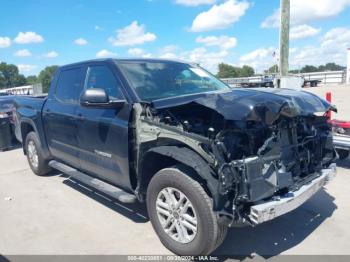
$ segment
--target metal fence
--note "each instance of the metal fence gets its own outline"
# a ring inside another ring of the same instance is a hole
[[[340,84],[345,83],[346,79],[346,72],[345,70],[343,71],[331,71],[321,72],[305,73],[299,74],[304,77],[305,80],[320,80],[321,82],[321,84]]]
[[[42,93],[42,85],[40,84],[33,84],[35,85],[30,85],[26,86],[16,87],[6,89],[2,89],[1,88],[0,93],[3,93],[15,95],[41,95]]]
[[[304,77],[305,80],[319,80],[322,82],[319,84],[341,84],[346,82],[346,72],[345,70],[343,71],[332,71],[318,72],[306,73],[296,74],[296,75]],[[236,86],[241,84],[239,83],[250,83],[259,82],[263,80],[264,76],[252,76],[254,77],[232,78],[227,78],[221,79],[222,81],[231,86]]]
[[[263,78],[263,76],[252,76],[254,77],[250,77],[234,78],[226,78],[220,79],[224,82],[230,86],[234,86],[233,87],[241,84],[242,83],[248,83],[261,82]]]

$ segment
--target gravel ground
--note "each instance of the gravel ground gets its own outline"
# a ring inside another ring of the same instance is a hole
[[[323,98],[325,98],[327,92],[331,92],[332,96],[332,103],[335,104],[338,110],[338,113],[333,113],[333,118],[341,120],[349,120],[350,122],[350,85],[328,85],[324,86],[317,87],[311,88],[307,88],[303,90],[310,92],[311,92]]]

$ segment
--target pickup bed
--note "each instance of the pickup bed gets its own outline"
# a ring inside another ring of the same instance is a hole
[[[47,99],[19,98],[15,101],[17,124],[30,167],[36,175],[47,175],[53,167],[127,204],[135,201],[146,202],[150,220],[162,243],[174,253],[182,255],[198,255],[209,254],[223,242],[228,227],[247,225],[254,226],[284,214],[298,207],[324,186],[335,173],[334,161],[336,154],[333,146],[331,126],[327,122],[326,112],[334,109],[329,103],[310,93],[285,89],[231,89],[212,75],[197,65],[178,61],[147,59],[124,60],[104,59],[83,62],[60,67],[54,76]]]

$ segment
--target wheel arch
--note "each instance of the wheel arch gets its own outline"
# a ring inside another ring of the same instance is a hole
[[[27,135],[31,132],[35,132],[39,140],[41,148],[43,149],[43,152],[45,156],[45,158],[49,158],[50,155],[45,143],[44,139],[38,130],[34,122],[30,119],[25,119],[20,122],[20,136],[22,140],[22,146],[24,154],[26,155],[26,151],[25,147],[26,139]]]
[[[214,176],[214,172],[205,160],[192,150],[186,147],[172,146],[159,146],[148,150],[144,155],[139,167],[138,178],[138,188],[137,190],[140,195],[144,195],[147,191],[147,188],[150,181],[155,174],[162,169],[178,165],[182,165],[186,170],[186,174],[199,182],[204,188],[210,196],[214,198],[217,193],[218,181]]]
[[[26,140],[27,135],[31,132],[33,132],[37,133],[36,129],[34,125],[28,121],[22,121],[20,125],[20,134],[22,141],[23,150],[24,154],[26,154],[26,150],[25,146]]]

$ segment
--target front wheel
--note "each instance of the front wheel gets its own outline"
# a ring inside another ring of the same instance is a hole
[[[195,180],[188,176],[188,170],[182,166],[177,166],[170,168],[166,168],[158,172],[152,179],[147,190],[147,207],[149,216],[153,227],[164,246],[177,255],[208,255],[218,247],[223,241],[226,235],[227,227],[219,225],[216,217],[212,210],[212,201],[202,186]]]

